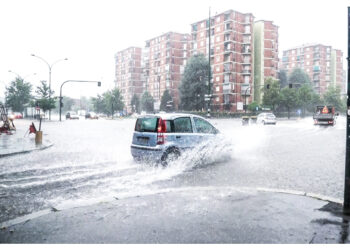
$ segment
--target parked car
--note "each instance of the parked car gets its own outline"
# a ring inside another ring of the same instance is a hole
[[[70,112],[67,112],[66,117],[66,119],[79,119],[79,116],[75,113],[77,112],[72,111],[68,111]]]
[[[98,119],[98,115],[97,114],[93,112],[88,112],[90,113],[86,113],[85,118],[88,119]]]
[[[179,114],[174,113],[170,114],[164,114],[144,115],[139,117],[136,121],[131,147],[131,154],[135,160],[141,160],[145,159],[159,162],[163,165],[167,165],[171,161],[177,159],[185,150],[193,148],[201,143],[213,137],[220,132],[207,120],[199,116],[188,114]]]
[[[265,125],[267,124],[271,124],[276,125],[277,122],[276,117],[273,113],[260,113],[257,117],[257,121],[258,125],[260,123]]]
[[[8,117],[9,118],[13,120],[16,119],[23,119],[23,118],[22,114],[18,112],[16,112],[9,114]]]

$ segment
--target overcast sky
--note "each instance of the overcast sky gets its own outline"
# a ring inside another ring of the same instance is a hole
[[[103,88],[98,88],[96,83],[66,83],[62,94],[77,98],[81,96],[94,96],[114,86],[114,57],[115,53],[131,46],[144,46],[146,40],[170,31],[185,33],[190,33],[190,24],[208,18],[209,6],[213,15],[231,9],[245,13],[251,13],[255,16],[255,20],[272,20],[279,28],[279,44],[280,52],[285,49],[307,43],[319,43],[332,46],[343,51],[344,55],[344,69],[347,50],[347,8],[350,4],[349,0],[278,0],[203,0],[199,1],[185,0],[168,1],[144,0],[109,1],[105,0],[0,0],[0,97],[4,97],[5,85],[15,78],[15,74],[7,72],[11,70],[35,85],[39,84],[40,80],[48,80],[48,67],[45,63],[30,55],[35,54],[45,59],[50,64],[60,59],[68,57],[68,61],[59,62],[52,67],[52,87],[59,95],[59,88],[62,82],[68,80],[95,80],[102,81]]]

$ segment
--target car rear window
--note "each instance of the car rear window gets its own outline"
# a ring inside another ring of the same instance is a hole
[[[146,117],[142,118],[138,118],[136,122],[135,129],[135,131],[140,132],[157,132],[157,127],[159,118],[155,117]],[[172,121],[166,120],[166,132],[169,133],[173,132],[173,125]]]
[[[138,118],[136,122],[135,129],[135,131],[140,132],[156,132],[157,130],[157,124],[158,118],[156,117],[144,117],[142,118]]]

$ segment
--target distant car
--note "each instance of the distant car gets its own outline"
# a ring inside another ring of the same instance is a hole
[[[21,113],[17,112],[14,112],[10,114],[9,113],[8,118],[12,120],[17,119],[22,119],[23,117]]]
[[[14,118],[17,119],[23,119],[23,117],[21,113],[17,112],[14,113]]]
[[[85,118],[88,119],[98,119],[98,115],[97,114],[93,112],[88,112],[90,113],[86,113]]]
[[[72,119],[70,120],[75,119],[79,119],[79,116],[75,113],[77,112],[72,111],[68,111],[70,112],[67,112],[66,117],[66,119]]]
[[[257,121],[258,125],[259,123],[264,125],[269,124],[277,125],[275,124],[277,123],[276,116],[272,113],[260,113],[257,117]]]
[[[131,154],[135,160],[151,160],[159,162],[163,165],[167,165],[169,161],[175,160],[187,149],[191,149],[205,141],[214,138],[219,132],[209,121],[199,116],[188,114],[179,114],[173,113],[171,114],[164,114],[144,115],[139,117],[136,121],[131,147]]]

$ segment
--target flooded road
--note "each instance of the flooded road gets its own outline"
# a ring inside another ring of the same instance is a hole
[[[50,140],[55,145],[49,149],[0,159],[0,222],[11,220],[23,215],[34,213],[46,209],[62,209],[135,196],[140,196],[168,189],[185,188],[190,191],[192,187],[216,187],[220,186],[242,188],[264,188],[300,191],[339,199],[343,197],[345,154],[345,117],[339,117],[337,125],[333,127],[322,127],[314,126],[311,118],[290,121],[281,119],[276,126],[264,126],[260,125],[242,126],[239,119],[211,120],[221,132],[220,140],[204,151],[196,151],[183,155],[180,160],[166,168],[157,167],[151,164],[140,164],[133,161],[130,152],[130,144],[136,119],[104,120],[76,120],[60,122],[43,122],[44,139]],[[30,121],[23,120],[16,123],[18,128],[27,128]]]

